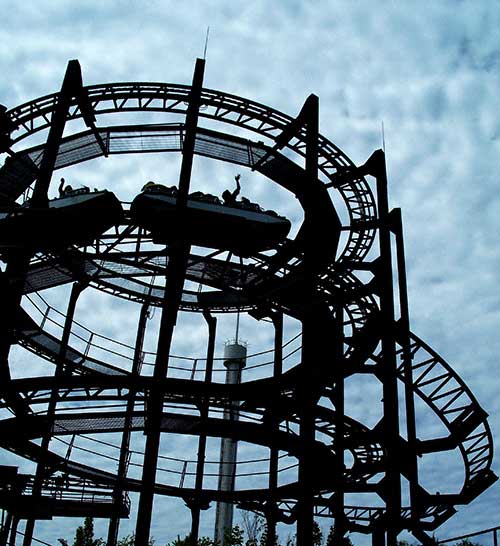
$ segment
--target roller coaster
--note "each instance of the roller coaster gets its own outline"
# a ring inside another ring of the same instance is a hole
[[[253,101],[203,87],[204,60],[197,60],[191,85],[134,82],[84,86],[78,61],[70,61],[60,91],[0,113],[1,151],[7,157],[0,171],[0,254],[5,266],[0,278],[3,305],[0,311],[1,447],[36,464],[34,475],[22,474],[13,466],[0,467],[0,502],[6,514],[1,541],[15,534],[19,520],[26,520],[23,546],[30,546],[36,521],[61,516],[109,517],[108,546],[116,544],[119,522],[130,513],[129,491],[139,493],[136,546],[148,544],[155,495],[182,498],[191,513],[190,539],[197,544],[202,513],[216,501],[230,503],[263,516],[268,526],[268,546],[272,545],[278,523],[296,524],[298,546],[310,546],[315,517],[334,518],[335,544],[342,544],[347,532],[371,535],[374,546],[395,546],[398,533],[408,529],[422,544],[432,544],[430,534],[455,513],[457,506],[471,502],[497,479],[491,469],[493,444],[486,413],[452,367],[410,330],[401,212],[389,209],[384,152],[379,149],[360,167],[318,131],[318,97],[310,95],[295,118]],[[130,205],[109,190],[70,192],[50,200],[48,194],[54,171],[114,154],[181,153],[179,181],[173,193],[143,191]],[[251,171],[290,194],[299,204],[304,218],[288,238],[289,220],[261,209],[237,210],[189,191],[194,156],[222,161]],[[222,362],[215,357],[218,314],[245,314],[272,328],[274,341],[268,351],[249,357],[242,383],[228,386],[221,380]],[[129,301],[139,309],[135,344],[128,345],[87,328],[74,319],[80,294],[95,289]],[[239,460],[235,467],[236,480],[250,485],[229,492],[207,485],[212,462],[206,458],[207,440],[229,438],[260,447],[268,455],[259,461]],[[463,466],[463,481],[451,492],[428,491],[422,484],[418,458],[441,452],[459,452]],[[382,391],[381,418],[374,427],[350,417],[345,395],[346,380],[363,375],[375,378]],[[202,315],[208,332],[205,357],[171,355],[172,340],[180,314]],[[55,365],[52,376],[12,378],[10,365],[15,344]],[[116,472],[95,467],[76,446],[78,438],[88,438],[116,454]],[[177,116],[180,122],[97,126],[98,116],[136,113]],[[198,439],[196,458],[168,457],[161,450],[161,437],[184,434]],[[417,398],[441,422],[445,435],[423,439],[419,430]],[[161,315],[156,351],[143,350],[148,317],[155,307]],[[46,290],[71,286],[65,311],[58,310],[43,297]],[[146,446],[140,454],[131,447],[131,436],[143,432]],[[236,407],[240,418],[234,423],[221,417],[227,407]],[[301,326],[299,334],[290,337],[286,330],[287,319]],[[177,481],[164,479],[160,469],[166,460]],[[24,142],[47,133],[42,143],[26,147]],[[352,506],[345,500],[354,496],[371,502]],[[66,455],[52,447],[56,441],[66,442]],[[118,446],[109,441],[109,433],[122,435]],[[132,464],[140,469],[140,478],[129,474]],[[77,129],[63,136],[72,123]],[[409,492],[404,503],[403,483]]]

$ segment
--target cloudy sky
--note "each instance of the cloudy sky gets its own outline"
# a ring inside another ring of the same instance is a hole
[[[494,438],[500,439],[500,412],[498,370],[500,315],[499,167],[500,159],[500,6],[496,1],[370,2],[284,0],[154,1],[2,1],[0,102],[9,108],[59,89],[68,59],[79,58],[86,84],[125,81],[190,82],[195,58],[203,55],[206,28],[210,26],[205,86],[244,96],[294,116],[312,91],[320,97],[321,131],[358,164],[382,144],[380,125],[384,123],[391,205],[402,207],[405,231],[412,330],[433,347],[461,374],[489,415]],[[439,530],[442,537],[499,525],[500,484],[494,486]],[[160,160],[149,160],[130,171],[130,163],[99,165],[77,173],[103,186],[103,175],[128,198],[131,188],[155,176]],[[187,509],[169,504],[180,526],[155,521],[153,532],[161,543],[186,530]],[[39,525],[39,537],[53,542],[71,524],[60,520]],[[436,465],[429,465],[430,481],[439,490]],[[124,532],[134,529],[131,523],[123,525]],[[207,167],[213,176],[222,171]],[[494,463],[495,472],[500,475],[500,464]]]

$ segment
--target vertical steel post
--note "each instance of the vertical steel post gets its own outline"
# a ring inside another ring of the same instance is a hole
[[[117,541],[120,521],[120,516],[118,512],[119,505],[122,500],[124,489],[124,481],[127,475],[128,457],[129,459],[132,416],[134,409],[137,390],[134,386],[136,381],[140,374],[140,369],[142,362],[142,351],[150,304],[147,298],[142,304],[139,317],[134,353],[130,385],[127,400],[120,452],[117,474],[117,480],[113,495],[115,508],[115,512],[110,519],[108,529],[107,546],[115,546]]]
[[[190,247],[189,242],[182,239],[184,223],[184,214],[187,204],[193,159],[205,61],[197,58],[186,117],[184,145],[177,200],[177,208],[180,239],[171,245],[165,287],[154,372],[154,379],[150,393],[147,413],[148,419],[145,453],[143,465],[142,483],[137,516],[135,546],[148,546],[152,515],[157,465],[161,433],[160,429],[164,398],[163,383],[168,371],[169,354],[184,282]]]
[[[18,531],[17,530],[20,518],[18,516],[14,515],[13,517],[10,535],[9,546],[15,546],[16,542],[16,539]]]
[[[192,520],[190,538],[192,546],[197,546],[199,536],[199,532],[201,504],[200,497],[203,488],[204,468],[207,436],[203,431],[199,437],[197,459],[197,463],[195,481],[195,498],[191,500],[191,507],[190,505]],[[212,382],[213,364],[214,359],[217,319],[211,315],[207,309],[203,314],[208,326],[208,340],[205,376],[204,380],[207,385]],[[202,423],[208,418],[209,408],[209,397],[203,397],[200,402],[200,419]]]
[[[411,518],[413,524],[417,526],[422,509],[419,493],[417,452],[417,436],[413,384],[412,357],[410,343],[410,328],[406,270],[403,229],[401,209],[397,208],[393,210],[391,214],[396,241],[400,311],[401,316],[399,325],[401,333],[403,353],[402,351],[405,397],[405,403],[407,430],[407,439],[409,452],[408,463]]]
[[[269,499],[266,508],[266,517],[267,533],[265,546],[275,546],[276,530],[277,521],[276,514],[277,509],[275,496],[278,485],[278,461],[279,449],[271,443],[269,466]],[[283,314],[280,312],[274,312],[271,316],[273,323],[275,332],[274,337],[274,355],[273,378],[278,379],[282,375],[283,359]],[[270,413],[270,417],[271,421],[270,426],[273,432],[279,430],[279,421],[276,417],[276,411],[271,406]]]
[[[378,526],[373,529],[372,534],[372,546],[386,546],[386,538],[384,528]]]
[[[345,469],[344,465],[345,429],[345,411],[344,380],[345,376],[344,361],[344,336],[343,313],[342,304],[338,303],[335,311],[333,339],[334,347],[334,361],[335,373],[333,391],[333,403],[335,410],[335,436],[333,446],[334,446],[335,462],[334,475],[337,481],[336,490],[334,494],[333,514],[335,522],[333,540],[334,546],[343,546],[346,531],[344,505],[345,501],[345,488],[344,479]]]
[[[11,511],[7,511],[7,514],[3,523],[1,535],[0,533],[0,546],[6,546],[8,539],[13,517]]]
[[[396,350],[395,345],[395,324],[390,221],[388,203],[388,193],[385,155],[382,150],[377,150],[366,163],[374,166],[369,174],[374,174],[376,181],[377,199],[380,225],[379,230],[380,265],[378,276],[380,291],[380,307],[383,326],[381,343],[382,351],[382,361],[379,369],[382,380],[383,398],[383,432],[386,446],[384,490],[386,505],[387,546],[396,546],[398,533],[400,529],[401,505],[401,487],[398,450],[399,442],[399,423]]]
[[[59,399],[57,383],[51,392],[46,414],[47,426],[47,430],[44,435],[41,442],[41,457],[38,462],[33,483],[32,496],[35,498],[41,497],[45,472],[46,461],[44,456],[48,451],[51,438],[51,424],[54,420],[58,400]],[[59,351],[54,378],[59,378],[66,373],[65,359],[78,299],[85,286],[74,282],[70,295]],[[29,518],[26,523],[23,541],[23,546],[30,546],[32,540],[35,523],[35,518]]]
[[[312,478],[314,463],[312,453],[315,436],[314,410],[315,404],[315,389],[311,378],[314,365],[316,345],[316,334],[315,289],[316,274],[314,257],[317,243],[314,239],[311,228],[312,219],[306,206],[304,222],[305,226],[304,251],[304,301],[302,322],[303,334],[300,385],[296,385],[300,407],[300,419],[299,432],[302,448],[299,458],[298,483],[299,489],[297,527],[297,546],[310,546],[312,542],[314,514],[314,496]],[[306,159],[305,163],[306,183],[312,187],[318,180],[319,101],[317,96],[311,95],[308,99],[309,104],[306,115]]]

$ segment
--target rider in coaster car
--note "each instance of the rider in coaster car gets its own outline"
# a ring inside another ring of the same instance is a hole
[[[226,189],[222,194],[222,198],[225,205],[234,206],[237,201],[237,197],[239,194],[241,189],[240,182],[241,175],[239,174],[235,176],[236,185],[236,189],[232,192]]]
[[[63,197],[71,193],[73,190],[72,186],[70,185],[65,186],[65,179],[61,177],[60,182],[58,189],[59,193],[59,197]]]
[[[71,185],[64,186],[65,182],[65,178],[61,178],[60,184],[58,189],[59,193],[59,197],[65,197],[70,195],[74,195],[85,194],[90,193],[90,187],[82,185],[82,188],[73,189]],[[98,191],[96,188],[94,191]]]
[[[155,192],[164,193],[168,195],[176,195],[178,191],[175,186],[167,187],[165,185],[156,183],[152,181],[148,181],[141,189],[142,192]]]
[[[157,185],[156,183],[152,181],[148,181],[142,188],[141,191],[145,191],[150,190],[156,187]]]

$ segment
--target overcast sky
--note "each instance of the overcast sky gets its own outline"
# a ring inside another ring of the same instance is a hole
[[[500,412],[498,370],[500,315],[499,173],[500,153],[500,5],[495,1],[354,2],[289,0],[169,1],[2,1],[0,29],[0,101],[9,108],[59,89],[68,59],[79,58],[85,84],[125,81],[190,83],[195,58],[203,55],[206,28],[210,26],[205,86],[244,96],[294,116],[312,91],[320,97],[320,131],[359,164],[381,145],[381,122],[385,130],[391,205],[403,208],[412,330],[434,348],[460,373],[489,415],[494,438],[500,439]],[[437,534],[442,537],[499,525],[500,485],[496,484],[442,527]],[[144,166],[137,166],[137,179],[124,167],[100,165],[101,171],[89,169],[89,178],[105,175],[128,188],[155,175]],[[180,503],[171,509],[180,528],[156,520],[153,532],[161,543],[186,530],[187,510]],[[60,520],[39,525],[37,537],[54,541],[69,524]],[[429,465],[433,484],[438,466]],[[500,475],[500,465],[495,461],[494,470]],[[132,523],[123,526],[124,531],[133,529]]]

